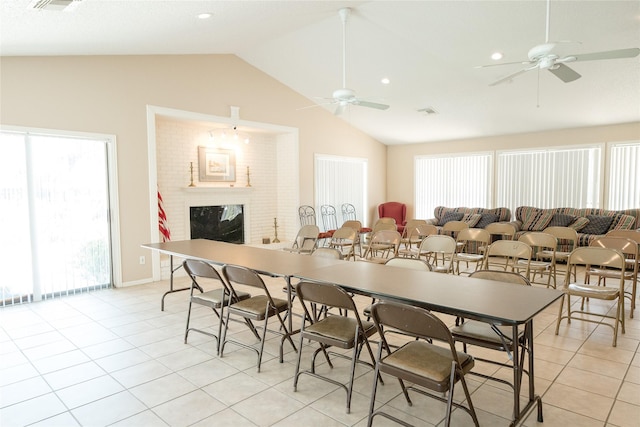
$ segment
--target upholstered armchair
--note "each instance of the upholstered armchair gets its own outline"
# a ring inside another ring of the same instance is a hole
[[[379,205],[378,208],[378,213],[380,218],[387,217],[395,219],[397,227],[398,232],[402,233],[406,224],[406,205],[402,203],[396,202],[387,202]]]

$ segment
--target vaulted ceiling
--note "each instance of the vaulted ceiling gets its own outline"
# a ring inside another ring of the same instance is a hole
[[[546,41],[546,20],[547,4],[546,0],[512,1],[235,1],[80,0],[65,10],[34,10],[32,0],[0,1],[0,54],[4,56],[49,55],[234,54],[310,99],[303,107],[330,102],[333,91],[342,87],[343,47],[342,22],[337,11],[344,6],[352,8],[346,27],[346,85],[362,99],[391,106],[386,111],[350,105],[340,117],[385,144],[416,143],[640,121],[640,57],[566,63],[583,77],[567,84],[547,70],[534,69],[495,86],[489,84],[526,67],[528,50]],[[549,40],[558,42],[552,52],[560,56],[640,47],[640,1],[563,1],[553,0],[550,4]],[[476,65],[495,63],[489,56],[498,50],[509,65],[475,69]],[[209,19],[197,19],[200,13],[212,14]],[[317,107],[335,110],[335,103]],[[382,77],[391,81],[382,85]]]

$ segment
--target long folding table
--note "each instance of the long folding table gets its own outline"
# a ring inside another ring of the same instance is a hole
[[[163,298],[169,293],[180,291],[173,288],[173,257],[193,258],[219,265],[230,264],[245,266],[265,275],[284,278],[290,293],[292,278],[338,284],[349,292],[418,306],[434,311],[499,325],[511,326],[512,340],[517,341],[519,328],[525,326],[528,353],[528,403],[521,408],[519,396],[521,388],[518,346],[514,346],[513,365],[514,403],[512,425],[517,425],[534,405],[538,404],[538,420],[542,422],[542,400],[535,392],[534,377],[533,318],[561,297],[560,291],[534,287],[516,286],[494,281],[393,267],[364,262],[349,262],[234,244],[197,239],[192,240],[144,244],[143,247],[169,255],[171,268],[170,289]],[[289,316],[289,331],[292,332],[291,316]],[[288,301],[291,305],[291,293]]]

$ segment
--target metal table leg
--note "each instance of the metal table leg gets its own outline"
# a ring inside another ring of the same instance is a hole
[[[529,320],[525,325],[525,337],[528,355],[529,398],[527,403],[524,408],[520,409],[520,393],[522,386],[521,382],[523,366],[519,365],[522,363],[518,354],[520,350],[518,345],[514,345],[513,367],[514,377],[514,406],[513,419],[509,426],[514,426],[520,423],[533,406],[537,404],[537,422],[543,422],[543,417],[542,400],[540,396],[535,394],[534,362],[533,341],[533,320]],[[517,343],[518,333],[518,327],[513,325],[513,342]]]
[[[164,311],[164,301],[166,296],[171,293],[182,291],[191,289],[189,287],[174,289],[173,284],[174,286],[174,275],[175,271],[176,271],[182,267],[182,264],[181,264],[174,268],[173,265],[173,255],[170,255],[170,270],[171,270],[170,274],[169,291],[165,292],[162,297],[161,302],[161,311]],[[202,293],[203,290],[198,287]]]

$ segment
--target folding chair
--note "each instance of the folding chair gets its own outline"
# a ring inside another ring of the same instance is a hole
[[[219,357],[223,357],[225,345],[229,342],[256,351],[258,355],[257,370],[260,371],[269,317],[276,316],[280,324],[280,329],[285,332],[269,330],[272,332],[282,336],[280,346],[280,362],[283,363],[283,348],[284,340],[287,339],[296,351],[295,345],[291,339],[290,334],[281,315],[282,312],[288,313],[289,305],[288,300],[273,298],[261,277],[254,271],[245,267],[230,265],[225,265],[222,269],[222,273],[233,292],[239,284],[262,291],[262,295],[258,295],[236,302],[228,301],[225,325]],[[258,349],[251,345],[227,338],[230,315],[238,316],[249,321],[264,321]]]
[[[467,412],[471,417],[475,425],[479,424],[465,379],[465,374],[469,373],[474,365],[473,357],[465,353],[457,351],[451,333],[445,324],[433,314],[424,309],[392,302],[379,302],[372,306],[371,312],[374,323],[381,338],[376,358],[374,382],[372,392],[367,426],[371,427],[374,416],[380,415],[406,426],[410,425],[396,417],[375,408],[378,375],[384,373],[398,378],[406,401],[411,407],[412,403],[408,393],[409,390],[434,398],[447,404],[445,425],[450,426],[451,412],[453,405]],[[386,334],[392,331],[399,331],[416,339],[408,342],[399,348],[393,350],[387,341]],[[458,380],[462,384],[468,407],[453,401],[454,387]],[[430,341],[441,341],[445,346],[436,345]],[[405,386],[404,381],[411,382],[412,386]],[[439,393],[448,393],[447,398],[442,397]],[[387,354],[383,357],[383,349]]]
[[[300,348],[296,365],[294,380],[294,391],[296,391],[300,375],[305,374],[323,380],[341,387],[347,392],[346,413],[350,412],[351,401],[356,363],[363,363],[373,368],[374,356],[367,338],[377,332],[372,322],[361,320],[354,302],[350,294],[336,285],[323,283],[299,282],[296,286],[296,292],[304,309],[304,315],[300,333]],[[351,360],[350,376],[347,385],[317,373],[315,364],[317,355],[321,352],[325,355],[329,367],[334,368],[328,354]],[[300,371],[303,344],[305,339],[319,343],[319,348],[314,351],[309,370]],[[345,315],[329,315],[319,320],[315,319],[312,315],[312,304],[332,307],[347,311]],[[343,349],[353,349],[351,357],[341,353],[328,352],[327,349],[333,346]],[[371,364],[358,360],[362,347],[366,347],[371,359]],[[352,313],[352,317],[347,317],[348,313]]]

